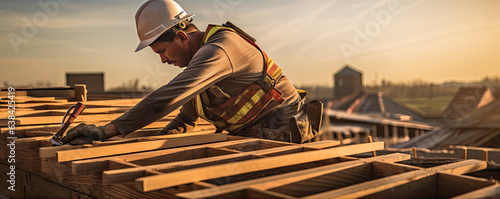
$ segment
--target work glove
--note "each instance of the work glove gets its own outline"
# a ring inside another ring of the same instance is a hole
[[[101,126],[97,127],[97,126],[93,124],[89,125],[82,123],[75,127],[71,128],[67,133],[61,140],[64,144],[78,145],[87,144],[91,144],[93,140],[94,141],[105,141],[107,138],[105,132],[105,126]]]

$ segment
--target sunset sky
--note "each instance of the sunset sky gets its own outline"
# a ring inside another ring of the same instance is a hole
[[[394,1],[356,0],[268,0],[177,0],[189,14],[195,14],[194,23],[203,31],[209,23],[220,23],[231,21],[257,39],[257,43],[280,66],[295,85],[332,85],[332,74],[348,63],[363,71],[365,83],[371,84],[384,78],[396,82],[418,79],[439,83],[446,81],[475,81],[487,76],[500,76],[500,0],[398,0]],[[136,34],[134,15],[144,0],[0,0],[0,87],[6,82],[16,85],[25,85],[43,80],[56,85],[65,85],[65,72],[105,72],[105,88],[116,87],[132,79],[139,78],[141,84],[158,87],[166,83],[182,70],[176,67],[161,63],[159,57],[149,49],[133,53],[139,41]]]

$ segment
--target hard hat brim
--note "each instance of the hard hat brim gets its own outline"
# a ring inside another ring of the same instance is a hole
[[[151,38],[146,40],[142,40],[138,45],[135,51],[136,52],[137,52],[143,49],[148,46],[149,46],[159,37],[165,32],[172,27],[178,23],[175,23],[175,24],[169,27],[164,31],[158,34]],[[183,20],[189,19],[195,16],[194,14],[190,15],[187,15],[180,19],[178,22],[185,21]]]

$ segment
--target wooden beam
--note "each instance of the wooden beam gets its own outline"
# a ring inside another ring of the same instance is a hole
[[[81,174],[91,172],[99,172],[107,170],[108,161],[112,160],[129,161],[139,161],[145,159],[156,158],[160,158],[164,157],[168,159],[168,161],[177,161],[184,160],[184,158],[178,159],[180,158],[166,157],[172,154],[174,154],[185,151],[204,149],[208,147],[223,147],[243,143],[256,141],[258,139],[250,138],[246,139],[242,139],[230,141],[221,142],[209,144],[185,147],[176,148],[159,150],[154,151],[137,153],[117,156],[106,157],[94,159],[86,160],[81,160],[72,162],[72,174]]]
[[[387,177],[369,181],[346,187],[309,196],[304,198],[357,198],[366,196],[375,193],[396,187],[397,186],[409,183],[435,174],[438,172],[454,174],[461,174],[481,170],[487,168],[487,162],[476,160],[466,160],[464,161],[433,167],[422,170],[418,170]]]
[[[369,143],[347,146],[333,148],[315,151],[311,151],[299,153],[271,157],[232,163],[222,165],[218,165],[201,168],[180,171],[158,175],[144,177],[136,179],[136,189],[143,192],[151,191],[187,183],[222,177],[269,169],[322,160],[376,150],[383,149],[384,142],[377,142],[373,143]]]
[[[119,144],[125,143],[136,142],[150,141],[167,139],[183,137],[190,136],[213,134],[216,132],[213,130],[208,130],[206,131],[192,132],[188,133],[176,134],[165,135],[151,136],[141,137],[129,138],[111,141],[103,141],[105,142],[99,141],[95,141],[92,143],[94,147],[101,146],[105,146]]]
[[[454,197],[452,198],[455,199],[460,199],[479,198],[500,198],[500,184],[496,184],[496,185],[489,186],[484,188],[473,191]]]
[[[486,179],[469,176],[461,175],[448,174],[444,173],[439,173],[437,183],[438,190],[437,191],[437,196],[440,198],[449,198],[469,192],[496,184],[494,180],[490,181]]]
[[[333,144],[338,144],[338,142],[327,141],[323,142],[316,142],[299,145],[284,146],[280,147],[254,151],[244,152],[234,151],[240,153],[233,154],[221,155],[222,156],[209,157],[198,159],[194,159],[178,162],[178,161],[139,167],[116,170],[103,171],[103,183],[111,183],[134,180],[135,179],[144,176],[144,170],[161,170],[174,169],[179,170],[183,167],[189,166],[189,168],[213,165],[233,162],[247,160],[251,159],[254,156],[274,155],[280,152],[283,153],[289,152],[293,150],[303,150],[302,148],[311,150],[316,149],[320,149],[324,147],[329,147]],[[207,147],[207,150],[212,148],[214,147]],[[264,142],[268,142],[266,141],[262,140]]]
[[[449,198],[478,189],[495,184],[494,182],[485,179],[467,176],[465,175],[457,175],[442,173],[438,173],[406,184],[404,184],[392,189],[389,189],[366,196],[368,198],[409,198],[407,197],[416,198]]]
[[[143,99],[141,98],[139,99],[123,99],[107,100],[93,101],[89,101],[85,102],[85,105],[90,108],[91,107],[113,107],[134,106]],[[61,109],[66,109],[75,104],[74,102],[67,102],[65,103],[36,103],[16,104],[16,111],[18,107],[19,108],[28,108],[49,107],[57,107]],[[0,109],[2,108],[6,108],[9,106],[4,104],[0,104]],[[74,91],[72,91],[72,94],[74,94]],[[72,99],[75,96],[71,96]]]
[[[61,151],[56,152],[57,160],[58,162],[62,162],[85,159],[100,157],[123,154],[145,151],[169,148],[183,146],[207,143],[214,142],[223,141],[227,140],[226,134],[214,134],[204,135],[190,136],[175,138],[164,140],[160,140],[144,142],[131,143],[116,145],[105,146],[82,149],[78,149]]]
[[[284,199],[288,198],[292,198],[294,197],[281,193],[279,193],[271,191],[266,191],[255,189],[250,188],[246,190],[244,190],[245,194],[243,197],[244,198],[282,198]]]
[[[177,162],[172,162],[161,164],[131,168],[104,171],[102,179],[104,184],[108,184],[115,183],[119,182],[132,181],[140,177],[144,177],[144,172],[147,170],[157,170],[176,169],[180,167],[187,167],[191,168],[195,165],[201,165],[194,168],[202,166],[208,166],[212,165],[230,163],[239,161],[250,160],[252,156],[247,153],[239,153],[237,154],[225,155],[221,157],[217,156],[198,159],[189,160]]]
[[[214,188],[199,190],[177,194],[177,196],[184,198],[206,198],[237,191],[250,187],[255,189],[264,190],[272,189],[278,187],[328,174],[339,171],[367,164],[375,161],[386,162],[396,162],[410,159],[410,156],[406,154],[401,154],[395,153],[392,154],[356,160],[329,165],[324,166],[277,175],[245,181],[224,185]]]
[[[387,176],[392,175],[403,173],[411,171],[420,170],[424,168],[409,165],[401,164],[390,162],[375,161],[372,163],[371,174],[371,178],[373,179],[382,178]]]
[[[473,159],[484,160],[485,156],[484,151],[486,151],[486,156],[488,159],[488,161],[493,161],[499,164],[500,160],[500,149],[498,148],[475,147],[470,146],[455,146],[454,149],[454,154],[459,154],[461,159],[461,154],[463,154],[463,151],[467,150],[467,154],[469,159]]]
[[[19,117],[15,119],[20,121],[15,123],[17,124],[15,125],[28,125],[49,124],[60,124],[63,118],[60,116],[41,116],[39,117]],[[106,114],[84,115],[80,115],[74,122],[76,123],[98,121],[110,121],[115,119],[122,115],[122,113],[116,113],[114,114]],[[0,126],[7,126],[8,119],[0,119]]]
[[[108,169],[108,160],[130,161],[139,162],[143,164],[150,164],[156,160],[161,159],[166,159],[170,162],[184,161],[191,158],[177,155],[186,152],[197,150],[206,150],[207,156],[211,156],[208,154],[210,148],[222,148],[233,147],[236,145],[245,145],[248,143],[263,142],[267,142],[267,141],[254,138],[228,136],[228,141],[209,144],[194,146],[176,148],[131,154],[116,156],[87,160],[73,161],[72,163],[72,170],[73,174],[79,174],[91,172],[100,172]],[[248,153],[256,156],[261,155],[268,155],[274,153],[286,151],[291,151],[297,148],[303,147],[304,149],[307,147],[314,147],[317,145],[328,147],[321,141],[300,145],[294,144],[287,147],[288,143],[282,143],[288,148],[279,148],[279,147],[263,150],[255,149],[255,151]],[[184,162],[185,164],[189,164],[189,162]],[[147,162],[143,161],[147,159]]]
[[[53,110],[26,110],[20,111],[16,110],[16,117],[26,117],[45,116],[64,116],[64,114],[68,111],[65,109],[55,109]],[[106,107],[102,108],[87,108],[80,114],[83,115],[95,114],[108,113],[123,113],[130,109],[131,108],[113,107]],[[0,118],[3,117],[7,117],[9,113],[7,112],[0,112]]]
[[[57,151],[70,150],[78,149],[83,148],[88,148],[88,146],[78,145],[62,145],[64,146],[59,146],[43,147],[39,148],[39,157],[42,158],[51,158],[56,157]],[[51,137],[47,138],[50,139],[51,139]]]
[[[214,134],[214,129],[209,131],[204,131],[196,132],[181,134],[176,134],[156,136],[139,137],[133,138],[129,138],[112,141],[104,141],[106,142],[95,141],[92,143],[93,147],[112,145],[127,143],[158,140],[175,138],[191,136],[211,134]],[[48,147],[43,147],[39,149],[40,158],[49,158],[56,157],[56,151],[62,151],[83,148],[90,148],[88,147],[83,147],[80,145],[62,145],[64,146]],[[52,137],[48,137],[49,140]]]

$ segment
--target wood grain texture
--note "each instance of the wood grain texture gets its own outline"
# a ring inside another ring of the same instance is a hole
[[[316,161],[353,154],[383,149],[383,142],[374,142],[376,143],[360,144],[356,145],[339,147],[315,151],[311,151],[293,154],[250,160],[222,165],[218,165],[201,168],[180,171],[140,178],[136,179],[136,188],[140,191],[145,192],[182,184],[209,179],[240,174],[250,172],[263,170],[304,163]]]
[[[164,140],[149,141],[145,142],[129,143],[117,145],[104,146],[88,148],[60,151],[56,152],[57,160],[59,162],[71,161],[85,159],[100,157],[123,154],[139,152],[144,151],[154,150],[177,147],[184,146],[207,143],[223,141],[227,140],[226,134],[210,134],[208,135],[202,135],[181,137]]]
[[[493,185],[480,189],[467,193],[458,196],[452,197],[455,199],[460,199],[479,198],[500,198],[500,184],[495,184],[497,185]]]
[[[453,163],[429,168],[422,170],[418,170],[404,173],[397,175],[374,180],[361,183],[355,185],[342,188],[313,195],[306,197],[307,198],[356,198],[365,196],[382,191],[401,185],[409,183],[414,181],[420,179],[433,175],[439,172],[454,174],[460,174],[467,173],[480,170],[485,169],[487,166],[486,162],[477,160],[467,160],[461,162]]]
[[[363,159],[355,160],[319,167],[288,173],[256,179],[220,186],[219,187],[177,194],[179,197],[188,198],[202,198],[211,197],[241,190],[250,187],[261,190],[266,190],[290,184],[336,172],[346,169],[364,165],[375,161],[394,162],[406,160],[410,159],[410,156],[406,154],[394,154],[386,155]]]
[[[167,163],[157,164],[146,166],[116,170],[103,171],[103,183],[113,183],[133,180],[139,177],[144,177],[144,170],[160,170],[163,172],[169,172],[208,166],[233,162],[248,160],[255,156],[263,157],[270,153],[274,154],[280,151],[290,151],[296,149],[302,151],[304,146],[308,146],[315,148],[330,146],[324,144],[330,142],[309,143],[304,145],[298,145],[286,146],[261,150],[243,152],[224,148],[218,149],[219,148],[208,147],[203,150],[206,152],[205,157],[199,158],[191,157],[190,153],[179,155],[188,159],[181,161],[170,161]],[[255,140],[250,142],[239,143],[245,146],[249,143],[255,143]],[[183,152],[187,152],[190,150],[186,150]],[[168,158],[168,160],[172,160],[172,158]],[[230,146],[235,148],[235,145]]]

